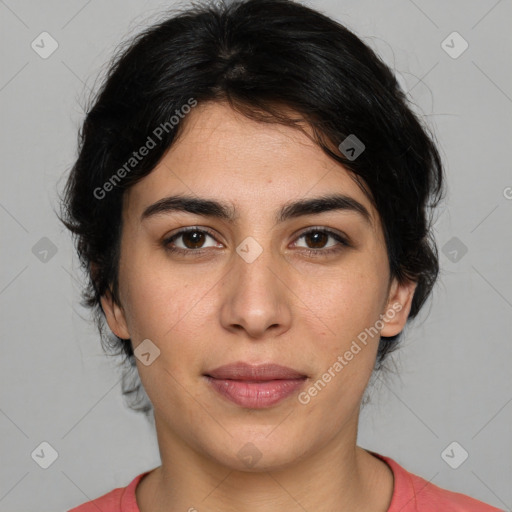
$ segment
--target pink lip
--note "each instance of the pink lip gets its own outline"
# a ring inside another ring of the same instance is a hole
[[[248,408],[259,409],[272,406],[290,395],[303,386],[307,376],[284,366],[273,364],[252,365],[242,362],[222,366],[205,374],[206,379],[214,389],[226,398],[240,406]]]
[[[287,367],[275,364],[269,364],[253,365],[243,362],[237,362],[221,366],[211,371],[206,372],[205,375],[218,379],[248,380],[257,381],[264,381],[286,379],[298,379],[306,377],[306,375]]]

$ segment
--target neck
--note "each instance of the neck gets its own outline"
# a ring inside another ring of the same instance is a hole
[[[265,468],[258,471],[242,471],[224,466],[195,450],[164,430],[155,417],[162,465],[151,472],[137,486],[136,494],[140,512],[165,512],[184,511],[211,512],[219,510],[226,512],[258,512],[263,509],[267,512],[281,512],[284,508],[293,509],[314,510],[318,512],[336,511],[387,512],[393,493],[393,473],[387,464],[356,445],[357,427],[348,435],[342,432],[313,454],[286,466]]]

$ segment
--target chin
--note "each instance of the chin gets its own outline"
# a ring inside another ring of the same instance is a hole
[[[253,431],[252,435],[248,434],[244,435],[230,437],[223,448],[221,443],[215,445],[222,448],[219,450],[210,451],[210,456],[219,463],[235,471],[250,472],[255,473],[269,471],[276,471],[287,468],[295,463],[304,456],[304,451],[298,449],[298,443],[292,441],[290,436],[283,436],[283,439],[277,435],[272,439],[268,438],[268,433],[257,435]]]

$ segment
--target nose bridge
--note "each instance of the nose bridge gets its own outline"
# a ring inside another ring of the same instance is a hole
[[[227,277],[229,284],[225,289],[228,295],[224,300],[222,319],[225,327],[241,326],[252,336],[260,336],[271,326],[285,327],[291,316],[286,303],[286,295],[281,280],[276,277],[282,273],[279,255],[273,253],[270,237],[259,237],[247,236],[236,248],[236,252],[233,256],[232,268]]]
[[[268,295],[276,292],[274,284],[276,270],[270,271],[278,265],[278,258],[273,254],[270,237],[258,237],[248,236],[237,246],[233,270],[236,275],[236,280],[239,284],[238,289],[249,298],[251,297],[256,298],[263,294],[267,301],[274,299]]]

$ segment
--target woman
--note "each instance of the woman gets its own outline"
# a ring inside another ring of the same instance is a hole
[[[85,299],[113,334],[112,343],[136,368],[153,409],[162,465],[135,477],[129,485],[77,507],[73,511],[279,511],[284,510],[402,512],[499,510],[467,496],[444,490],[407,471],[390,458],[356,445],[359,412],[367,385],[396,344],[407,321],[415,317],[430,294],[438,274],[437,250],[431,233],[431,209],[443,198],[443,167],[432,138],[410,110],[392,72],[361,40],[341,25],[315,11],[290,0],[253,0],[193,8],[168,18],[139,35],[116,59],[83,125],[79,155],[66,185],[63,220],[76,237],[77,249],[91,281]]]

